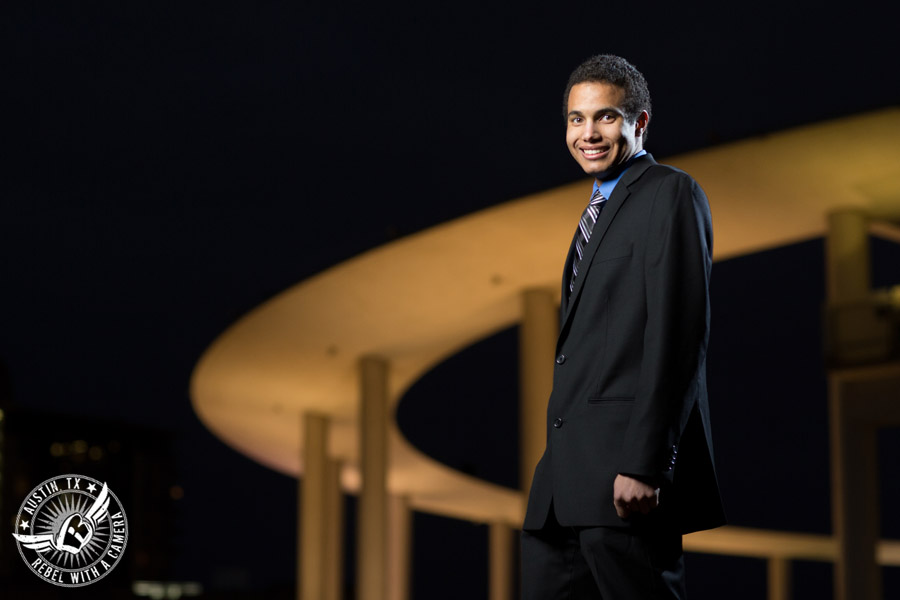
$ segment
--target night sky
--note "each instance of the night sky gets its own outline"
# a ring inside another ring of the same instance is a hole
[[[817,3],[735,5],[715,2],[632,6],[577,3],[531,8],[525,4],[384,6],[359,3],[118,2],[7,3],[0,10],[4,104],[0,298],[0,356],[16,406],[148,426],[175,437],[179,482],[183,488],[174,579],[202,581],[208,587],[262,588],[294,580],[296,481],[255,464],[223,445],[198,423],[187,394],[190,373],[207,344],[243,314],[289,286],[368,249],[460,215],[584,177],[564,148],[560,97],[569,71],[589,55],[609,51],[629,58],[647,76],[654,103],[648,146],[657,158],[900,103],[896,22],[878,3],[857,2],[835,11]],[[710,385],[717,458],[727,508],[733,524],[818,532],[830,531],[825,386],[821,358],[822,240],[717,263],[714,268]],[[401,423],[413,441],[462,470],[510,485],[515,485],[515,332],[510,329],[448,361],[414,387],[400,408]],[[416,518],[416,598],[481,597],[486,575],[486,529],[422,514]],[[743,597],[729,588],[736,577],[755,577],[742,593],[755,598],[765,585],[760,561],[689,557],[689,583],[694,597]],[[260,552],[258,533],[248,526],[239,543],[224,544],[210,508],[223,500],[243,519],[265,514],[264,542],[273,552]],[[876,243],[876,285],[900,284],[896,245]],[[798,586],[830,585],[830,566],[798,565]],[[443,389],[461,408],[448,421],[427,405]],[[499,357],[504,369],[487,375],[474,367],[486,356]],[[480,395],[459,383],[489,376],[491,393]],[[886,458],[898,456],[895,431],[881,439]],[[898,519],[885,515],[885,535],[900,538]],[[458,542],[434,547],[435,536]]]

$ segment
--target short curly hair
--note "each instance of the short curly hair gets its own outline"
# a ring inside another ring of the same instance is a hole
[[[605,54],[591,57],[579,65],[570,75],[563,98],[563,115],[566,119],[568,112],[568,100],[572,86],[586,82],[599,82],[608,83],[622,88],[625,92],[624,109],[626,118],[630,121],[635,121],[643,110],[651,114],[651,100],[646,80],[642,74],[630,63],[619,56]],[[647,139],[647,127],[643,133],[643,141]]]

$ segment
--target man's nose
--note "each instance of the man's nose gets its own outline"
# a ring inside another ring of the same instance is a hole
[[[589,119],[585,124],[582,132],[582,136],[584,140],[592,140],[596,139],[600,137],[599,129],[595,121]]]

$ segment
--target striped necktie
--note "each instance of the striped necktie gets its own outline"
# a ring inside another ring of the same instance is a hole
[[[569,287],[569,293],[573,291],[576,277],[577,277],[579,264],[583,257],[584,249],[588,244],[593,229],[599,214],[602,209],[606,199],[600,192],[599,186],[594,192],[580,219],[575,241],[575,255],[572,262],[572,275]]]

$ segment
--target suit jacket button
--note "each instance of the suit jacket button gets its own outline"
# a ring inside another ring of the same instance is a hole
[[[556,359],[556,363],[560,365],[562,365],[566,360],[566,355],[562,354],[560,354]]]
[[[553,427],[557,429],[562,427],[563,423],[563,419],[559,418],[556,418],[553,423]]]

